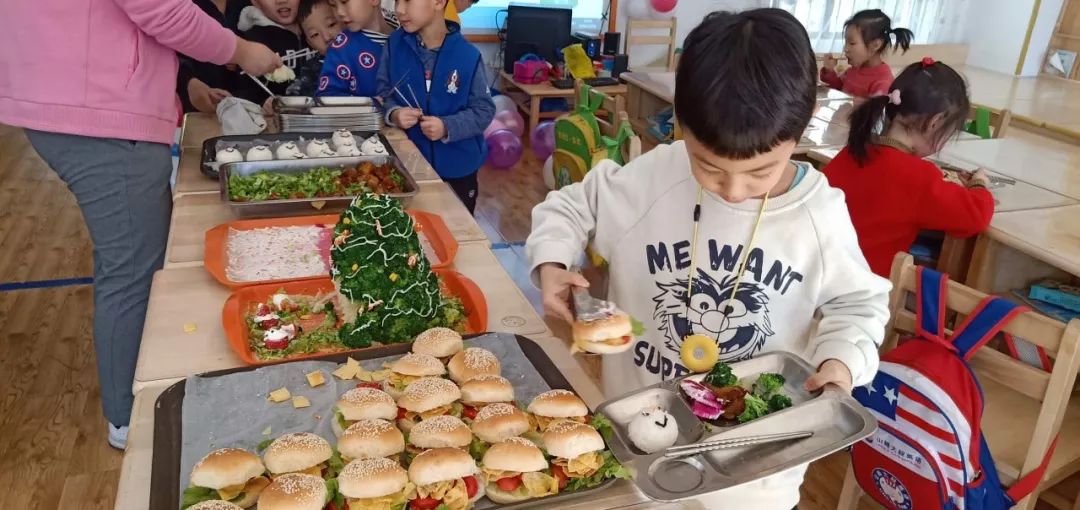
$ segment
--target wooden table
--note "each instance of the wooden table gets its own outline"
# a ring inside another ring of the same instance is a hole
[[[943,151],[944,155],[956,158],[987,169],[1068,197],[1080,200],[1080,146],[1073,145],[1037,135],[1020,135],[1012,130],[1007,138],[966,142],[962,144],[952,144]]]
[[[120,473],[114,510],[145,510],[148,504],[154,452],[153,445],[155,403],[160,394],[174,382],[170,381],[148,384],[135,394],[127,445]],[[694,502],[665,504],[650,501],[629,482],[619,482],[609,489],[596,496],[582,500],[559,503],[556,508],[570,510],[581,510],[601,508],[640,509],[701,509],[700,505]],[[537,342],[561,370],[573,388],[591,408],[595,408],[603,400],[599,390],[575,365],[563,343],[558,338],[536,337]]]
[[[181,148],[190,148],[201,149],[202,143],[207,139],[213,137],[222,136],[222,129],[216,115],[203,113],[189,113],[184,115],[184,119],[182,127],[180,144]]]
[[[972,261],[966,284],[983,292],[996,293],[1027,286],[1032,280],[1045,277],[1066,278],[1080,278],[1080,204],[995,214],[990,228],[979,237]],[[1032,259],[1042,262],[1042,266],[1030,264]]]
[[[545,98],[572,98],[574,94],[574,88],[564,89],[556,88],[549,81],[537,84],[523,84],[514,81],[511,74],[504,71],[500,73],[500,90],[514,101],[515,103],[528,118],[529,134],[535,128],[542,119],[553,119],[567,113],[563,111],[545,112],[540,111],[541,102]],[[626,95],[627,87],[622,84],[603,87],[598,87],[597,90],[609,95]],[[520,90],[526,97],[513,93]]]
[[[830,148],[838,148],[844,146],[847,142],[848,130],[846,126],[840,124],[828,122],[824,120],[814,117],[810,121],[794,151],[795,154],[806,154],[815,149]]]
[[[229,289],[221,285],[200,265],[163,269],[154,275],[134,383],[135,391],[155,381],[176,379],[188,375],[244,365],[228,345],[222,324],[222,307],[230,293]],[[488,306],[488,330],[532,336],[550,336],[547,326],[485,244],[461,244],[453,268],[475,282],[484,294]],[[194,325],[196,329],[191,333],[184,332],[185,325]]]
[[[222,202],[219,193],[182,194],[175,199],[166,251],[165,268],[201,263],[204,257],[205,234],[207,230],[223,223],[240,219],[229,206]],[[420,193],[407,204],[407,208],[425,211],[441,215],[451,233],[459,243],[490,243],[479,225],[446,183],[432,181],[423,183],[419,183]],[[312,208],[311,214],[326,214]]]
[[[661,143],[649,130],[650,118],[662,110],[669,108],[673,105],[675,93],[675,72],[635,72],[623,73],[620,77],[627,85],[627,115],[632,126],[642,141],[644,152]]]

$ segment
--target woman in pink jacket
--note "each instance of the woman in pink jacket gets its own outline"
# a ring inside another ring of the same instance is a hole
[[[172,170],[170,146],[173,139],[177,113],[175,91],[178,51],[200,60],[218,64],[235,63],[252,75],[266,74],[281,65],[281,58],[262,45],[244,41],[203,13],[191,0],[40,0],[6,2],[0,21],[0,122],[23,127],[34,148],[64,181],[77,198],[94,245],[94,340],[104,414],[110,425],[109,444],[124,448],[133,397],[131,389],[153,272],[162,266],[171,212],[170,174]]]

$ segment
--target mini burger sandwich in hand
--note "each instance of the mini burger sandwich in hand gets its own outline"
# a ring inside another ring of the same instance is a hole
[[[395,420],[398,412],[394,399],[386,392],[374,388],[362,387],[352,389],[341,395],[336,404],[334,410],[335,418],[332,422],[332,429],[335,435],[340,438],[343,431],[359,420],[369,420],[380,419],[390,421]]]
[[[258,456],[245,450],[236,448],[222,448],[209,453],[198,462],[192,470],[190,478],[190,487],[183,492],[183,509],[204,501],[217,500],[229,502],[241,508],[249,508],[255,505],[259,495],[270,482],[264,475],[266,469]]]
[[[437,377],[446,374],[446,367],[435,357],[425,354],[408,353],[392,363],[389,368],[386,379],[383,383],[383,389],[395,399],[399,399],[403,391],[410,383],[423,377]]]
[[[478,413],[472,424],[472,432],[481,440],[488,443],[498,443],[527,432],[533,428],[527,414],[511,404],[501,403],[495,403],[483,407]]]
[[[572,354],[582,351],[597,354],[610,354],[623,352],[631,348],[634,329],[633,322],[628,314],[616,309],[605,317],[590,321],[576,320],[572,323],[572,333],[573,343],[571,349]]]
[[[334,454],[332,447],[324,438],[312,433],[302,432],[283,435],[274,440],[266,449],[263,454],[263,462],[274,480],[283,475],[293,473],[301,473],[326,478],[331,478],[333,473],[329,473],[329,463]]]
[[[454,355],[463,350],[463,341],[461,335],[457,332],[451,329],[443,327],[435,327],[427,330],[418,335],[414,340],[412,347],[412,353],[431,355],[441,360],[444,364]]]
[[[486,496],[497,504],[510,504],[555,494],[559,492],[559,483],[555,477],[544,472],[550,467],[541,450],[529,440],[518,437],[512,437],[503,442],[493,444],[482,457],[482,472],[487,481]]]
[[[482,375],[471,378],[461,384],[460,389],[462,395],[461,402],[463,406],[462,415],[463,419],[468,420],[474,419],[479,409],[494,403],[514,403],[514,389],[510,381],[500,375]]]
[[[338,477],[338,491],[345,499],[348,510],[402,510],[414,488],[409,481],[407,472],[397,463],[387,458],[370,458],[353,461],[346,465]]]
[[[474,502],[484,495],[484,482],[478,479],[478,469],[474,460],[463,450],[456,448],[440,448],[426,451],[414,458],[408,469],[409,479],[415,486],[415,493],[409,503],[409,510],[436,510],[443,504],[450,510],[469,510]]]
[[[417,380],[408,385],[397,402],[399,408],[397,418],[399,427],[407,434],[415,424],[423,420],[436,416],[449,414],[460,417],[461,406],[458,402],[461,397],[460,389],[451,380],[435,377],[426,377]]]
[[[258,503],[258,510],[324,510],[330,497],[325,481],[321,477],[300,473],[290,473],[275,478],[260,496]]]
[[[485,349],[476,347],[471,347],[463,350],[454,355],[447,364],[450,378],[455,382],[460,384],[470,379],[483,375],[500,375],[501,367],[498,358],[491,352]]]
[[[364,419],[354,422],[340,437],[338,443],[338,450],[344,464],[358,459],[381,458],[388,458],[397,461],[399,455],[405,448],[404,435],[391,422],[381,419]]]
[[[472,433],[467,425],[458,418],[450,415],[441,415],[426,419],[413,426],[409,433],[407,449],[413,456],[429,449],[442,448],[468,448],[473,440]]]
[[[544,432],[552,424],[559,421],[571,421],[584,424],[588,423],[588,417],[589,409],[581,399],[572,392],[566,390],[556,389],[541,394],[534,398],[527,409],[536,423],[538,432]]]

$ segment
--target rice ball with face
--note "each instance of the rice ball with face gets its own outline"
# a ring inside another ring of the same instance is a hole
[[[234,147],[226,147],[226,148],[218,150],[215,156],[215,162],[224,164],[225,163],[244,162],[244,156],[239,150]]]
[[[305,154],[301,151],[295,142],[288,142],[279,146],[276,150],[276,156],[278,160],[301,159],[305,158]]]
[[[328,143],[324,140],[311,140],[306,147],[306,155],[313,158],[320,157],[331,157],[335,155],[334,151],[330,147]]]
[[[270,148],[264,145],[257,145],[248,150],[245,157],[246,161],[269,161],[274,159],[273,154]]]
[[[651,453],[665,449],[675,444],[678,437],[678,424],[673,416],[659,407],[642,410],[639,414],[632,419],[628,427],[629,438],[633,444],[646,453]]]
[[[352,132],[343,128],[335,131],[332,135],[331,140],[335,148],[340,148],[341,145],[346,142],[351,142],[352,145],[356,145],[356,141]]]

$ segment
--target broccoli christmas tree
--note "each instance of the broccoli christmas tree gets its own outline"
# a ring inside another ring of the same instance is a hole
[[[374,342],[391,343],[408,341],[427,328],[441,326],[462,330],[466,318],[460,300],[442,295],[439,281],[422,251],[417,233],[419,226],[412,217],[404,211],[398,201],[385,196],[367,194],[357,197],[341,215],[335,228],[331,252],[331,275],[340,295],[339,303],[344,323],[338,334],[348,347],[365,347]]]

